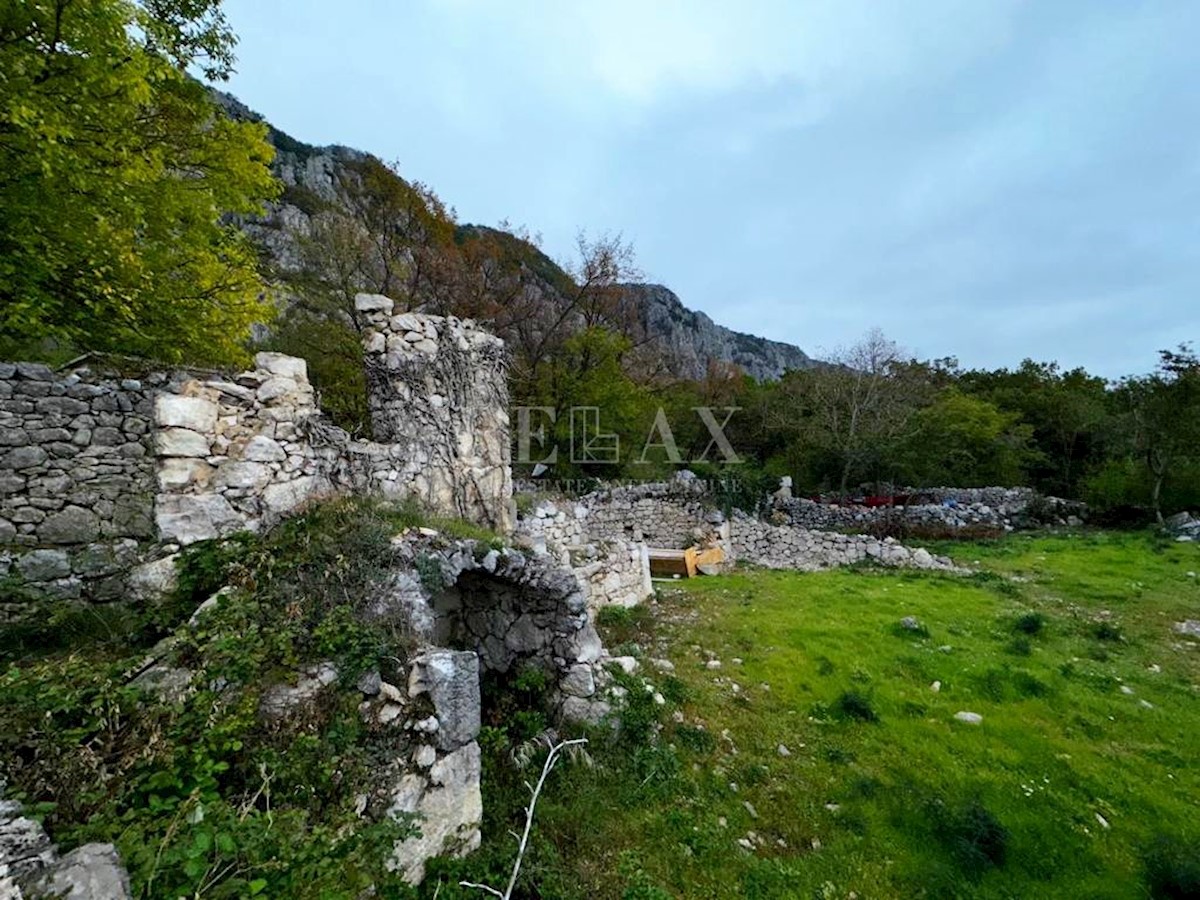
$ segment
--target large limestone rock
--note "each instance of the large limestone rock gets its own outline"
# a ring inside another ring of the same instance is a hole
[[[157,424],[163,428],[180,428],[203,434],[209,434],[215,430],[219,413],[219,407],[215,402],[199,397],[181,396],[173,394],[162,394],[155,399],[155,416]]]
[[[127,900],[131,897],[130,882],[115,849],[111,844],[86,844],[61,857],[40,824],[22,814],[21,804],[0,799],[0,900]]]
[[[226,535],[245,526],[245,519],[236,512],[224,496],[216,492],[199,494],[168,494],[158,496],[156,504],[156,521],[161,538],[166,541],[173,541],[185,545]]]
[[[414,658],[409,680],[408,693],[411,698],[428,693],[440,724],[436,739],[440,749],[453,750],[475,740],[479,732],[481,711],[478,656],[475,652],[440,649],[430,649]]]
[[[478,848],[481,841],[482,797],[480,788],[481,758],[479,744],[472,742],[438,759],[430,768],[427,776],[417,773],[405,773],[396,786],[389,814],[397,817],[402,814],[417,815],[420,834],[397,843],[389,867],[401,871],[407,883],[416,885],[424,879],[426,861],[435,856],[444,855],[463,856]]]

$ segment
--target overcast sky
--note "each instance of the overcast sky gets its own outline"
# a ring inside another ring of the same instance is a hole
[[[1200,338],[1200,6],[1195,0],[898,0],[591,0],[226,0],[230,19],[241,40],[232,92],[296,139],[350,145],[399,163],[403,176],[430,184],[465,222],[513,221],[543,235],[543,249],[558,260],[569,256],[577,230],[621,232],[635,245],[642,270],[723,325],[799,345],[812,354],[850,342],[875,325],[922,357],[956,356],[968,366],[1014,365],[1027,355],[1114,376],[1151,369],[1158,349]]]

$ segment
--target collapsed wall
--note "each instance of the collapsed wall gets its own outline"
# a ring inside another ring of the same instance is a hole
[[[1077,524],[1086,513],[1086,503],[1039,495],[1033,488],[1019,487],[951,488],[947,487],[897,490],[895,504],[878,506],[851,503],[823,502],[791,496],[790,479],[784,479],[781,488],[771,499],[771,511],[789,524],[809,529],[850,531],[901,528],[932,533],[969,531],[975,529],[1008,531],[1031,524],[1046,522]]]
[[[588,494],[573,501],[541,501],[518,523],[518,531],[538,546],[559,553],[566,562],[575,560],[580,548],[603,548],[619,541],[642,547],[677,549],[692,546],[721,547],[728,566],[740,561],[766,567],[810,571],[871,560],[880,564],[935,569],[954,569],[950,559],[933,556],[923,549],[910,549],[891,539],[880,540],[866,535],[845,534],[800,526],[779,515],[764,520],[733,508],[728,516],[715,503],[705,482],[689,472],[680,472],[669,482],[621,486]],[[613,571],[614,585],[630,575],[623,556],[612,553],[602,568]]]
[[[430,513],[465,519],[507,535],[514,524],[504,344],[466,320],[406,313],[394,316],[391,299],[364,295],[356,303],[368,324],[362,335],[375,441],[356,440],[323,417],[303,360],[272,353],[257,354],[254,369],[233,375],[182,370],[129,380],[80,366],[65,374],[32,364],[0,365],[0,608],[0,623],[38,615],[48,602],[101,603],[159,594],[174,574],[174,555],[181,547],[241,531],[262,531],[317,498],[348,493],[416,500]],[[415,643],[401,684],[386,684],[378,673],[359,682],[363,718],[397,736],[395,757],[380,768],[376,813],[419,816],[421,833],[397,844],[391,862],[412,883],[420,882],[428,857],[477,847],[482,814],[480,747],[480,674],[538,666],[548,675],[553,712],[566,719],[600,722],[611,710],[605,694],[609,662],[588,613],[588,580],[553,557],[474,541],[455,541],[423,527],[393,540],[392,578],[359,614],[387,618]],[[333,663],[316,661],[263,693],[261,715],[284,718],[339,682]],[[173,703],[187,695],[200,674],[178,667],[169,638],[129,677],[132,683]],[[222,602],[220,591],[193,616]]]

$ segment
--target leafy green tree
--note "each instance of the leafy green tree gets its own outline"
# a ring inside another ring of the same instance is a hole
[[[1187,344],[1174,351],[1161,351],[1159,369],[1150,375],[1125,379],[1120,386],[1120,396],[1127,409],[1132,455],[1143,463],[1150,478],[1150,505],[1160,523],[1163,517],[1163,491],[1171,480],[1185,471],[1193,471],[1200,456],[1200,359]]]
[[[981,397],[1008,412],[1017,413],[1033,430],[1033,447],[1037,453],[1029,459],[1029,470],[1033,483],[1042,490],[1062,496],[1077,496],[1080,477],[1099,460],[1106,420],[1110,417],[1108,387],[1104,379],[1090,375],[1082,367],[1063,372],[1055,362],[1040,363],[1027,359],[1016,370],[973,371],[960,374],[959,385],[963,390]]]
[[[913,431],[906,448],[907,472],[909,479],[924,485],[945,484],[960,486],[1015,485],[1024,483],[1024,465],[1033,428],[1021,422],[1018,414],[1005,412],[986,400],[965,394],[955,388],[948,388],[931,404],[915,414]]]
[[[556,412],[555,423],[547,429],[558,452],[553,472],[558,477],[590,476],[607,479],[634,472],[640,477],[649,477],[663,473],[661,456],[649,455],[650,466],[637,463],[655,417],[657,402],[646,387],[633,380],[623,369],[624,357],[632,349],[628,338],[603,328],[592,327],[570,336],[555,355],[547,359],[542,376],[534,385],[535,392],[515,398],[520,405],[552,407]],[[599,461],[587,462],[583,450],[583,439],[600,437]],[[598,422],[585,422],[582,412],[577,413],[573,435],[571,411],[594,407],[598,412]],[[619,441],[619,458],[609,463],[603,449],[612,446],[607,435],[615,435]],[[571,459],[572,437],[575,441],[575,460]],[[547,423],[538,420],[533,423],[534,428]],[[548,441],[544,451],[549,453],[551,446]]]
[[[228,77],[235,40],[216,0],[10,0],[0,5],[0,343],[6,354],[57,345],[201,361],[224,361],[239,358],[251,324],[269,317],[254,250],[230,216],[256,214],[275,191],[265,126],[230,120],[189,68],[216,80]]]

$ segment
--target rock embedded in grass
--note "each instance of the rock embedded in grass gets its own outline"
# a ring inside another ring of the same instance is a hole
[[[1188,619],[1175,624],[1175,631],[1182,635],[1190,637],[1200,638],[1200,621]]]
[[[955,714],[954,718],[958,721],[968,724],[974,725],[978,725],[982,723],[983,717],[977,713],[969,711],[960,711]]]

